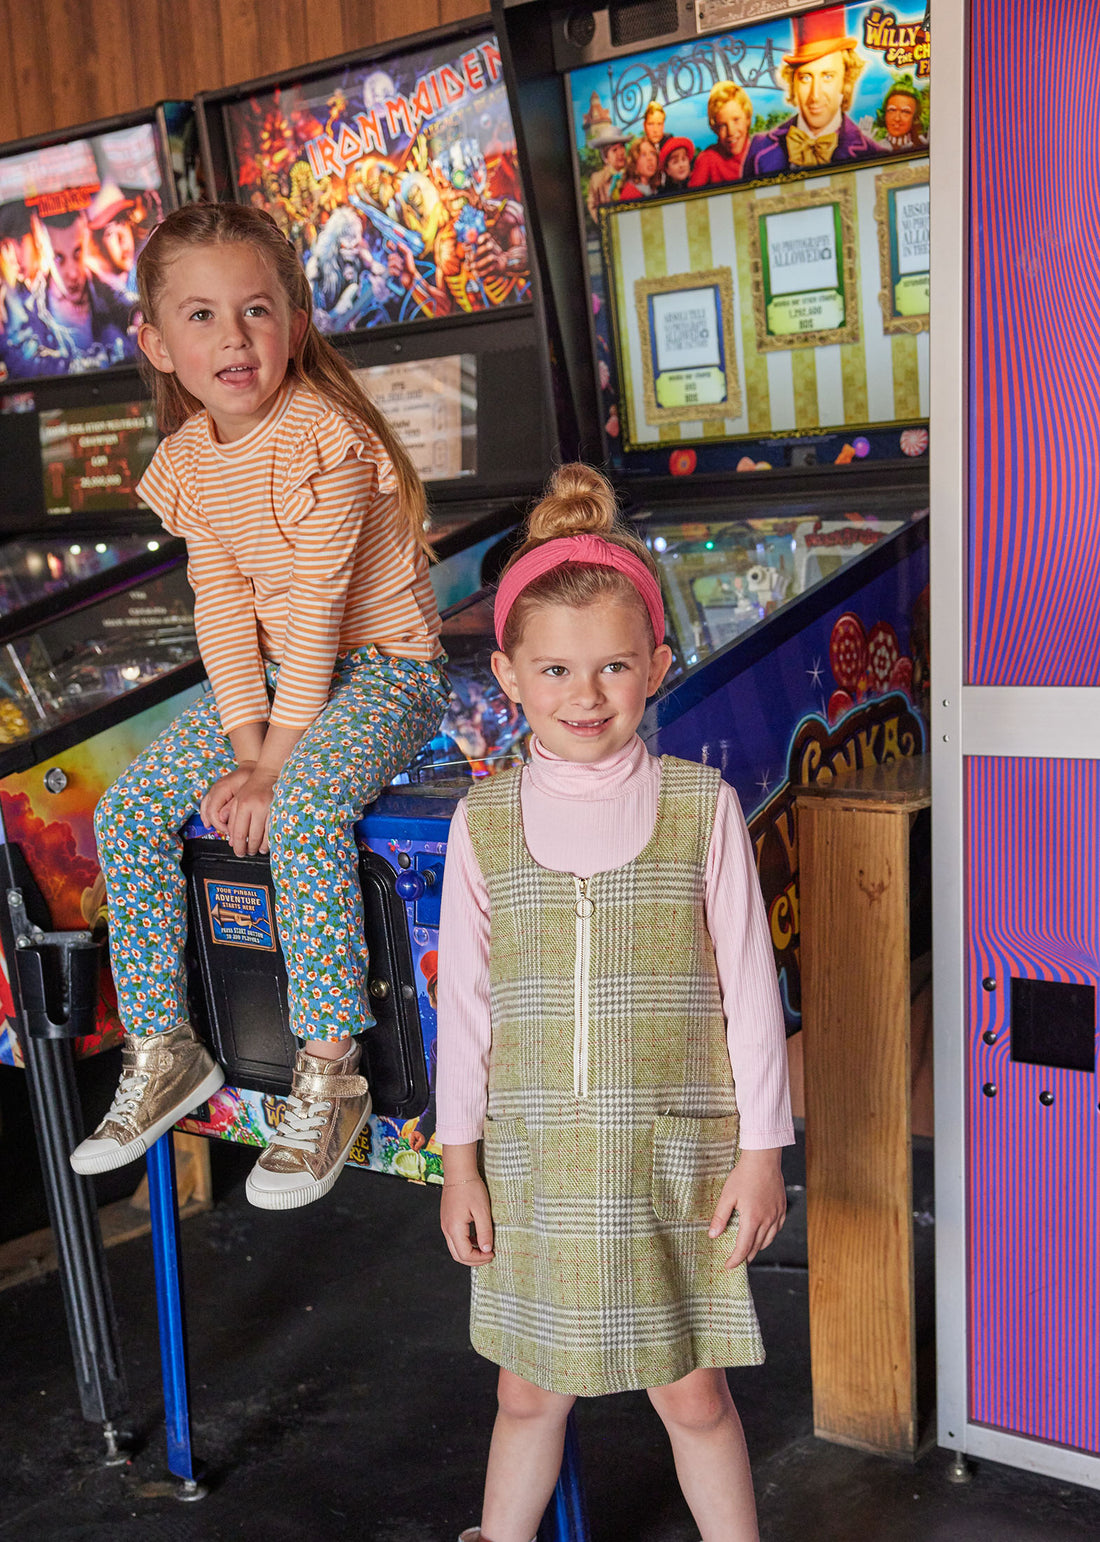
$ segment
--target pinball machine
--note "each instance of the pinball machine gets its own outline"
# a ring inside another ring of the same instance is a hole
[[[95,865],[87,817],[102,787],[159,726],[146,686],[195,654],[179,544],[169,544],[134,490],[156,441],[155,425],[136,372],[134,261],[162,214],[198,192],[192,104],[166,101],[148,109],[0,146],[0,448],[5,470],[0,507],[0,796],[8,901],[4,915],[0,1055],[6,1105],[28,1103],[43,1172],[46,1208],[58,1241],[65,1304],[83,1413],[106,1428],[110,1451],[126,1394],[91,1185],[73,1182],[58,1160],[58,1131],[80,1106],[70,1037],[83,1066],[119,1036],[106,993],[84,991],[93,942],[79,968],[81,1000],[76,1014],[56,975],[32,1033],[12,925],[20,904],[28,933],[92,932],[86,893]],[[88,756],[70,752],[86,736],[95,741]],[[11,1066],[26,1066],[28,1076],[11,1077]]]
[[[553,440],[548,371],[528,253],[524,194],[518,172],[515,138],[496,42],[487,16],[199,96],[196,106],[213,196],[258,205],[273,216],[297,250],[310,280],[316,325],[339,350],[402,438],[428,491],[438,600],[443,608],[480,587],[486,558],[517,519],[549,469]]]

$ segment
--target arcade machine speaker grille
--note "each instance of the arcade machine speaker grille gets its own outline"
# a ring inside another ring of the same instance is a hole
[[[679,0],[623,0],[623,3],[609,5],[609,20],[611,40],[615,47],[626,47],[678,31],[679,19]]]

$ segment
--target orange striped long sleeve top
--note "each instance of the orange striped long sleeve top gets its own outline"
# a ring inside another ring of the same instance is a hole
[[[225,732],[262,720],[298,731],[310,726],[326,703],[336,654],[370,644],[387,655],[425,660],[439,656],[439,617],[425,557],[401,516],[395,471],[381,441],[368,430],[354,427],[312,391],[293,380],[283,387],[269,415],[246,437],[229,445],[215,440],[206,413],[196,415],[160,444],[138,488],[169,532],[186,540],[199,646]],[[263,660],[281,664],[274,700],[269,704]]]

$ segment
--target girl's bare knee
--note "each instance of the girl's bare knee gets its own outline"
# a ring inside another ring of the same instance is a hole
[[[665,1425],[698,1432],[716,1428],[733,1413],[733,1404],[724,1372],[705,1369],[691,1373],[677,1382],[648,1390],[650,1401]]]
[[[564,1421],[573,1405],[575,1398],[547,1391],[502,1368],[498,1380],[498,1406],[501,1412],[510,1418],[522,1420],[543,1420],[549,1422]]]

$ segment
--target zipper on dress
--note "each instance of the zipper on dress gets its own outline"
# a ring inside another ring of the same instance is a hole
[[[576,940],[574,986],[575,1027],[574,1042],[574,1089],[576,1098],[588,1097],[589,990],[590,956],[590,922],[595,906],[588,893],[589,880],[574,877],[576,895],[575,906],[575,934]]]

